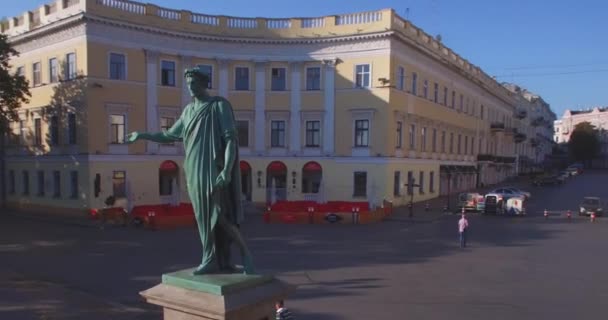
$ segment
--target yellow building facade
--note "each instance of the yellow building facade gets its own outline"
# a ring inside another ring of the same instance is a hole
[[[31,84],[32,100],[19,111],[20,121],[14,123],[7,160],[7,189],[9,202],[16,207],[78,212],[103,206],[107,196],[115,196],[119,205],[130,207],[141,204],[188,202],[185,177],[181,169],[184,148],[178,143],[170,145],[147,142],[123,145],[125,134],[132,131],[156,131],[169,128],[190,100],[183,78],[183,69],[198,66],[211,76],[210,94],[225,96],[233,105],[238,127],[244,199],[261,204],[283,199],[324,201],[333,200],[367,201],[378,205],[384,198],[398,205],[423,200],[485,184],[494,184],[516,173],[516,144],[513,131],[519,93],[508,90],[474,65],[390,10],[314,18],[274,19],[211,16],[124,0],[59,0],[9,20],[0,27],[20,53],[11,63],[15,71],[23,74]]]

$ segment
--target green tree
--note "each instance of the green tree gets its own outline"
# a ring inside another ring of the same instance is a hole
[[[569,152],[573,159],[585,162],[589,162],[600,153],[600,144],[598,132],[595,126],[588,122],[583,122],[576,125],[571,135],[568,145]]]
[[[21,75],[15,73],[11,73],[10,59],[18,55],[17,51],[13,49],[5,34],[0,34],[0,185],[1,190],[0,197],[0,205],[5,206],[6,193],[5,172],[5,145],[7,138],[13,132],[10,132],[10,122],[18,120],[17,109],[20,108],[21,104],[29,102],[30,95],[28,81]]]

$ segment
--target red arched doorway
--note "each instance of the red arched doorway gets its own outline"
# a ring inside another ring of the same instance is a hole
[[[179,168],[177,164],[173,161],[168,160],[163,162],[162,162],[159,168],[159,193],[162,202],[167,203],[171,203],[175,204],[179,203],[179,185],[178,181],[179,173]]]
[[[273,161],[267,166],[266,173],[267,202],[272,203],[282,200],[286,200],[287,190],[287,166],[283,162],[279,161]]]
[[[251,201],[252,187],[252,169],[249,163],[245,161],[241,160],[239,164],[241,173],[241,183],[242,191],[241,189],[242,194],[247,201]]]
[[[312,161],[305,164],[302,169],[302,193],[307,194],[315,194],[319,193],[319,189],[322,181],[322,169],[321,165],[316,162]]]

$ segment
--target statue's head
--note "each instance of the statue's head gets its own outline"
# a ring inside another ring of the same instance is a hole
[[[195,68],[185,70],[184,74],[187,85],[192,96],[200,96],[205,94],[205,91],[208,86],[210,80],[209,79],[208,75],[203,72],[199,67],[193,67]]]

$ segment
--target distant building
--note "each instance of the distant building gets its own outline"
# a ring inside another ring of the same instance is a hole
[[[567,109],[564,113],[561,119],[555,121],[554,124],[555,129],[554,136],[554,141],[560,144],[569,142],[572,132],[578,123],[589,122],[599,130],[601,146],[600,154],[604,157],[608,157],[608,107],[595,107],[584,110],[573,110]]]

